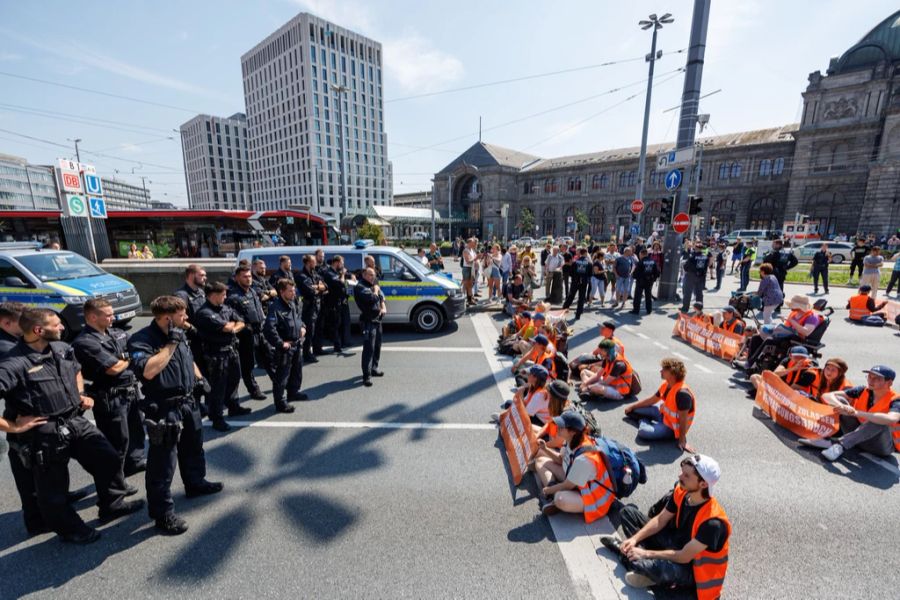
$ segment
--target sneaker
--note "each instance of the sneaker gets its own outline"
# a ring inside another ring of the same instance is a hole
[[[184,533],[188,530],[188,526],[185,520],[174,514],[169,514],[164,517],[155,521],[155,528],[159,530],[164,534],[169,535],[179,535]]]
[[[288,402],[301,401],[305,401],[309,400],[309,396],[305,393],[300,392],[295,395],[295,396],[288,398]]]
[[[836,460],[841,457],[844,452],[844,447],[839,443],[834,443],[828,449],[823,450],[822,455],[825,459],[832,462]]]
[[[127,477],[133,475],[137,473],[146,471],[146,460],[142,460],[137,463],[131,465],[127,465],[124,469],[124,475]]]
[[[363,385],[366,387],[371,387],[373,384],[372,380],[369,378],[364,378],[363,381]]]
[[[99,512],[99,520],[104,523],[129,514],[133,513],[142,509],[144,505],[144,500],[134,500],[132,501],[123,501],[117,506],[105,509],[101,509]]]
[[[512,407],[513,403],[513,401],[511,400],[507,400],[500,405],[501,410],[506,410]]]
[[[382,377],[384,376],[384,372],[376,369],[372,369],[371,374],[374,377]]]
[[[490,422],[495,423],[499,423],[500,413],[492,413],[490,417]]]
[[[818,438],[815,439],[811,438],[799,438],[798,441],[801,445],[809,446],[823,449],[827,449],[831,448],[832,444],[829,440]]]
[[[629,586],[639,588],[647,588],[656,585],[656,582],[652,579],[646,576],[633,571],[631,571],[625,574],[625,581]]]
[[[212,482],[204,480],[199,485],[185,489],[186,497],[188,498],[192,498],[205,495],[212,495],[220,492],[225,488],[222,482]]]

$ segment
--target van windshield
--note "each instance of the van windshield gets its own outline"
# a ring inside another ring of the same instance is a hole
[[[21,263],[39,279],[45,282],[101,276],[107,273],[83,257],[74,253],[64,252],[62,253],[37,253],[32,255],[18,256],[17,260]]]

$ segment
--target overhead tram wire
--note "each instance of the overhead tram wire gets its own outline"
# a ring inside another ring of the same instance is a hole
[[[552,76],[577,72],[633,62],[646,60],[645,56],[609,61],[601,63],[535,74],[460,87],[389,99],[384,101],[385,104],[441,95],[477,89],[542,78]],[[668,53],[671,54],[677,54],[685,52],[688,49],[684,48]]]
[[[646,76],[644,79],[619,86],[578,100],[554,107],[502,123],[482,130],[484,132],[495,130],[501,128],[573,106],[580,104],[636,86],[645,84],[647,80]],[[392,160],[413,154],[425,150],[431,150],[448,143],[465,139],[470,139],[474,135],[471,133],[465,135],[442,141],[422,148],[422,150],[415,150],[394,156]],[[658,74],[657,77],[663,77],[683,70],[683,66],[671,71]]]
[[[61,112],[12,104],[0,103],[0,110],[50,118],[80,124],[85,124],[93,126],[117,126],[107,128],[145,134],[154,133],[171,133],[171,129],[158,128],[131,123],[103,119],[82,115]],[[144,131],[132,131],[134,130],[146,130]],[[130,129],[120,129],[124,127]]]

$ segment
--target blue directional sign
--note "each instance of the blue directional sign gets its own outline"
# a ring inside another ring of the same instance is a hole
[[[672,169],[666,174],[665,181],[665,186],[668,191],[673,191],[677,189],[681,185],[682,181],[682,172],[677,169]]]
[[[100,176],[85,173],[84,178],[85,181],[86,193],[91,196],[102,196],[102,188]]]
[[[104,199],[97,197],[88,197],[90,213],[91,218],[106,219],[107,217],[107,211]]]
[[[631,229],[630,230],[632,235],[636,235],[638,234],[640,230],[639,225],[635,223],[631,225]]]

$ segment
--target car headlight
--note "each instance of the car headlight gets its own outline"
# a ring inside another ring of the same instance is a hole
[[[461,290],[457,288],[449,288],[448,287],[447,292],[448,297],[453,298],[457,297],[457,296],[461,295]]]
[[[88,298],[87,296],[62,296],[61,299],[67,304],[78,304],[76,305],[84,304]]]

